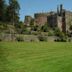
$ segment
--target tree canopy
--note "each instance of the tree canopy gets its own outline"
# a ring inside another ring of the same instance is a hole
[[[16,24],[19,20],[19,14],[20,6],[17,0],[9,0],[9,4],[6,4],[5,0],[0,0],[0,21],[6,20],[4,21],[9,22],[10,22],[14,24]]]

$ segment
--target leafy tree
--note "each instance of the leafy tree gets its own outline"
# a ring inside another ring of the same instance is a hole
[[[30,23],[30,26],[33,27],[34,25],[34,19],[32,19]]]
[[[38,26],[37,25],[33,27],[32,26],[31,30],[36,31],[38,30]]]
[[[23,29],[24,27],[24,23],[21,21],[19,21],[18,25],[15,26],[18,28]]]
[[[48,36],[54,36],[54,32],[51,30],[48,31]]]
[[[48,25],[46,23],[45,25],[41,27],[41,31],[46,32],[48,32]]]
[[[71,24],[69,29],[72,30],[72,26]]]
[[[9,0],[9,7],[8,5],[6,13],[7,17],[7,21],[9,21],[13,23],[13,25],[19,21],[19,12],[20,8],[19,4],[17,0]]]
[[[61,32],[60,32],[59,28],[56,27],[54,31],[55,36],[60,36]]]
[[[56,28],[54,32],[56,34],[54,35],[60,38],[58,39],[57,40],[57,41],[66,42],[67,38],[66,34],[65,34],[58,29],[60,28]]]
[[[3,21],[4,20],[5,8],[6,8],[5,4],[5,0],[0,0],[0,21]]]

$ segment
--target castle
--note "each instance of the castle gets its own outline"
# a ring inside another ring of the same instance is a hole
[[[65,33],[65,32],[69,30],[69,25],[72,21],[72,12],[68,11],[67,12],[64,8],[63,10],[63,5],[62,4],[59,6],[57,6],[57,12],[52,11],[47,13],[36,13],[34,14],[34,18],[33,18],[30,16],[25,16],[24,24],[28,26],[29,26],[32,19],[34,21],[34,25],[43,26],[44,24],[48,24],[48,26],[53,28],[58,27],[61,31]]]

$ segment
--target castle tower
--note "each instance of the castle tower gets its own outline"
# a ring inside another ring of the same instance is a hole
[[[59,6],[57,6],[57,13],[58,17],[60,14],[59,10]]]
[[[35,23],[37,25],[42,26],[47,23],[47,14],[45,13],[36,13],[35,15],[34,13]]]
[[[61,3],[60,8],[60,16],[62,16],[63,6]]]
[[[62,16],[63,6],[61,3],[60,6],[57,6],[57,14],[58,16]]]
[[[32,17],[30,16],[25,16],[25,18],[24,22],[26,26],[29,26],[32,19]]]
[[[66,33],[66,21],[65,14],[65,10],[63,10],[62,13],[62,32]]]
[[[60,9],[58,17],[58,27],[60,30],[61,31],[64,33],[66,33],[66,15],[65,17],[66,13],[64,9],[63,10],[63,5],[61,3],[60,8]]]

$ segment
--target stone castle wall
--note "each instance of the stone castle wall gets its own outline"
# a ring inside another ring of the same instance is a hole
[[[32,19],[32,17],[30,16],[25,16],[24,24],[28,26],[29,26]]]
[[[47,24],[47,15],[44,13],[36,13],[38,14],[34,14],[35,21],[36,25],[40,25],[41,26],[45,24],[46,22]]]
[[[69,29],[70,24],[72,24],[72,12],[68,11],[66,11],[66,30],[70,30]]]
[[[72,12],[66,11],[65,9],[64,10],[62,5],[60,5],[60,8],[59,7],[57,7],[57,12],[48,12],[48,13],[36,13],[34,14],[34,23],[35,25],[42,26],[47,23],[50,27],[58,27],[62,31],[64,30],[64,31],[67,31],[69,29],[69,26],[72,23]],[[30,25],[30,22],[32,20],[32,17],[29,16],[25,16],[25,21],[24,21],[26,25]],[[64,12],[65,12],[65,13]],[[64,13],[64,14],[63,13]],[[65,15],[64,15],[65,14]],[[66,30],[65,30],[66,29]]]
[[[62,24],[61,26],[62,22],[62,17],[61,16],[57,16],[57,24],[58,22],[57,26],[60,30],[61,32],[62,30]]]
[[[53,12],[51,12],[50,15],[47,16],[47,22],[49,27],[56,27],[57,25],[57,14]]]
[[[57,26],[57,14],[53,12],[49,12],[51,13],[38,13],[34,15],[36,25],[40,25],[41,26],[45,24],[47,24],[51,27],[53,27]]]

